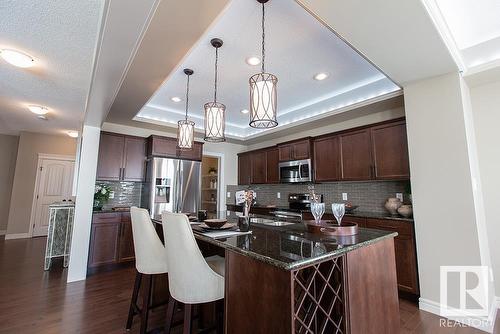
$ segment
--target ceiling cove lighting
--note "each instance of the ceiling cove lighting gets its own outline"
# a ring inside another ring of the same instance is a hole
[[[30,67],[34,65],[34,59],[30,56],[22,52],[10,49],[3,49],[1,50],[0,51],[0,56],[6,61],[12,65],[22,68],[26,68]]]
[[[182,101],[183,100],[179,97],[175,96],[176,97],[172,97],[171,100],[172,101],[177,103]]]
[[[328,78],[329,74],[324,72],[323,72],[316,74],[314,77],[315,80],[319,81],[326,80],[324,79]]]
[[[245,60],[245,61],[248,65],[255,66],[260,64],[261,62],[259,58],[255,56],[251,56],[253,57],[247,57]]]
[[[215,65],[214,88],[214,97],[213,102],[209,102],[204,105],[205,117],[205,135],[204,140],[211,142],[222,142],[226,141],[225,134],[225,113],[226,107],[224,104],[217,102],[217,94],[218,72],[218,49],[223,45],[223,41],[217,37],[211,40],[212,45],[215,49]]]
[[[41,106],[33,105],[29,105],[28,108],[32,113],[39,115],[44,115],[48,113],[49,112],[48,108]]]
[[[180,150],[192,150],[194,142],[194,130],[195,122],[188,120],[189,93],[189,87],[190,77],[194,72],[190,69],[184,69],[184,73],[185,73],[187,77],[186,91],[186,95],[185,120],[180,120],[176,123],[178,123],[177,141],[178,141],[177,146]]]
[[[79,134],[77,131],[68,131],[67,134],[69,136],[72,138],[76,138],[80,135]]]
[[[262,4],[262,52],[261,73],[256,74],[249,78],[250,90],[250,127],[257,128],[273,128],[278,125],[277,118],[277,77],[272,74],[265,72],[265,4],[269,0],[258,0],[256,1]]]

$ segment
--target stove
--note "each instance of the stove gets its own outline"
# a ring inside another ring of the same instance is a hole
[[[288,195],[289,209],[283,209],[271,212],[274,216],[280,218],[288,220],[297,221],[301,221],[303,218],[302,211],[310,211],[311,201],[311,195],[308,193],[291,193]],[[320,195],[321,202],[323,202],[323,195]]]

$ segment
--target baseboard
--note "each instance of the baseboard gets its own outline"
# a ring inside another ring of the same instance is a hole
[[[6,234],[6,230],[0,230],[0,236],[1,236]]]
[[[495,297],[492,302],[490,309],[490,313],[488,317],[487,321],[479,317],[475,316],[469,316],[463,312],[463,316],[459,317],[443,317],[440,313],[441,309],[441,305],[439,303],[423,298],[419,298],[419,307],[421,310],[429,312],[441,317],[464,324],[489,333],[493,332],[497,311],[500,306],[500,297]]]
[[[29,237],[29,233],[12,233],[10,234],[6,234],[5,236],[5,240],[18,239],[30,238]]]

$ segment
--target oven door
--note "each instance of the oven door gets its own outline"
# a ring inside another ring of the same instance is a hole
[[[306,159],[304,160],[299,160],[279,163],[279,168],[280,182],[284,183],[310,182],[312,180],[311,173],[311,159]]]

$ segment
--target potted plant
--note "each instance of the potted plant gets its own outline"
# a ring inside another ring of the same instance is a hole
[[[97,185],[95,186],[94,199],[94,210],[98,211],[102,210],[103,205],[109,200],[111,189],[108,185]]]
[[[217,169],[213,167],[210,167],[209,171],[208,171],[210,175],[214,175],[217,174]]]

